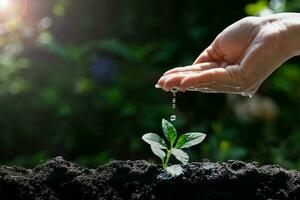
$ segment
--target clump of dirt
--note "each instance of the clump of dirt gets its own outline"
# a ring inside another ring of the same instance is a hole
[[[296,200],[300,200],[300,172],[291,170],[287,170],[275,165],[258,166],[256,163],[246,163],[239,161],[231,161],[220,163],[214,163],[207,161],[183,165],[184,174],[178,177],[172,177],[167,175],[157,166],[146,161],[115,161],[95,169],[88,169],[67,161],[60,157],[58,157],[32,169],[26,169],[19,167],[0,166],[0,200],[72,200],[76,199],[91,200],[153,200],[157,199],[170,200],[198,200],[202,199],[209,200],[279,200],[283,199]]]

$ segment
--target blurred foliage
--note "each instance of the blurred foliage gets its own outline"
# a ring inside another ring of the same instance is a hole
[[[0,159],[2,164],[32,166],[52,157],[60,155],[84,165],[93,167],[114,159],[148,159],[152,154],[141,140],[141,136],[147,132],[158,132],[162,118],[168,118],[172,112],[171,105],[171,94],[155,89],[154,85],[162,73],[171,67],[189,64],[214,38],[219,32],[232,23],[248,15],[261,15],[284,11],[300,11],[299,0],[284,1],[280,0],[264,1],[242,0],[220,1],[177,0],[145,1],[129,0],[125,1],[113,0],[79,0],[72,2],[68,0],[50,0],[46,1],[28,0],[27,10],[19,19],[0,23]],[[207,158],[217,161],[232,159],[242,159],[246,161],[258,161],[262,163],[275,163],[300,170],[299,146],[300,136],[300,89],[300,72],[299,59],[296,58],[288,62],[264,83],[258,94],[258,99],[219,94],[184,93],[177,96],[177,111],[178,118],[175,124],[179,132],[190,131],[202,131],[209,135],[202,145],[191,150],[193,160]]]

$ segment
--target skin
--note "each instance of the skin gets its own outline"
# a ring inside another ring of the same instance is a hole
[[[300,14],[296,13],[282,13],[264,17],[247,17],[240,20],[228,27],[217,36],[210,46],[205,49],[194,62],[192,66],[181,67],[175,68],[165,72],[158,82],[156,86],[165,90],[169,90],[173,88],[177,88],[182,91],[194,89],[204,92],[239,93],[254,94],[265,79],[280,66],[286,61],[292,57],[300,55]]]

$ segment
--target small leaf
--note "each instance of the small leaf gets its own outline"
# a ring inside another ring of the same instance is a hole
[[[153,145],[155,145],[162,149],[167,149],[167,146],[164,140],[158,135],[154,133],[148,133],[144,135],[143,134],[142,138],[144,141],[152,146]]]
[[[165,158],[166,154],[163,150],[159,149],[161,148],[156,145],[151,145],[151,149],[153,153],[162,159]]]
[[[178,176],[182,174],[183,172],[183,170],[181,166],[179,165],[173,165],[168,167],[167,166],[166,170],[170,175],[174,176]]]
[[[187,164],[189,160],[189,157],[187,153],[180,149],[175,149],[177,148],[173,149],[172,148],[171,154],[172,152],[172,156],[173,154],[176,158],[178,160],[182,163],[185,164]]]
[[[205,139],[206,135],[202,133],[195,132],[193,133],[187,133],[181,136],[178,140],[177,145],[176,143],[176,148],[187,148],[196,145],[200,143]]]
[[[162,125],[163,131],[165,136],[171,144],[172,145],[173,145],[177,137],[177,133],[175,128],[171,123],[164,119],[162,121]]]

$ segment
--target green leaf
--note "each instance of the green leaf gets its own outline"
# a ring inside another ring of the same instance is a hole
[[[177,145],[176,143],[176,148],[187,148],[196,145],[200,143],[205,139],[206,135],[202,133],[195,132],[193,133],[187,133],[181,136],[178,140]]]
[[[155,145],[151,145],[151,149],[153,153],[162,159],[165,158],[166,154],[163,150],[161,150],[159,146]]]
[[[173,165],[168,167],[167,166],[166,170],[170,175],[174,176],[178,176],[182,174],[183,172],[183,170],[181,166],[179,165]]]
[[[187,153],[180,149],[175,149],[177,148],[173,149],[172,148],[171,154],[172,152],[172,156],[173,154],[176,158],[178,160],[182,163],[185,164],[187,164],[189,160],[189,157]]]
[[[167,146],[164,140],[158,135],[154,133],[148,133],[144,135],[143,134],[142,138],[144,141],[152,146],[153,145],[155,145],[162,149],[167,149]]]
[[[163,131],[165,136],[171,144],[172,145],[173,145],[177,137],[177,133],[175,128],[171,123],[164,119],[162,119],[162,125]]]

